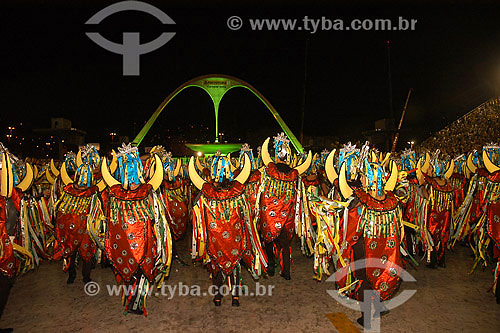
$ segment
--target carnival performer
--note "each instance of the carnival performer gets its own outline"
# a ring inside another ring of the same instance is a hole
[[[342,196],[346,201],[342,203],[336,202],[334,206],[329,200],[322,199],[326,205],[321,206],[325,210],[332,209],[338,211],[339,206],[344,210],[342,215],[335,213],[338,223],[342,225],[334,235],[339,263],[336,273],[336,280],[339,285],[339,292],[352,297],[356,297],[366,305],[370,303],[365,298],[367,292],[369,297],[380,297],[380,300],[387,300],[394,294],[400,283],[401,258],[400,245],[404,231],[402,221],[402,214],[398,198],[393,194],[398,178],[398,170],[395,161],[389,162],[390,174],[386,181],[386,172],[379,161],[371,157],[366,143],[357,156],[343,162],[338,177],[339,188]],[[348,182],[347,168],[349,160],[351,171],[355,179],[359,177],[359,187],[351,187]],[[369,309],[364,309],[363,314],[357,321],[368,329],[370,319],[364,315],[371,313]],[[377,315],[384,315],[387,311],[378,309]],[[369,290],[374,290],[378,293],[374,295],[369,294]],[[349,155],[355,154],[352,147]],[[326,174],[331,173],[327,167]]]
[[[87,220],[89,219],[92,202],[98,200],[99,193],[99,189],[93,177],[94,170],[100,166],[100,157],[94,147],[87,145],[79,151],[78,156],[77,168],[73,179],[69,175],[66,165],[67,159],[62,165],[60,171],[61,179],[64,185],[62,194],[56,205],[55,213],[56,236],[64,262],[63,266],[63,270],[68,272],[67,284],[73,284],[76,277],[76,260],[82,259],[82,268],[83,282],[86,283],[92,281],[90,276],[97,248],[89,235],[87,228]]]
[[[244,158],[243,168],[237,177],[233,179],[229,159],[218,152],[212,160],[211,171],[211,181],[205,181],[197,172],[194,165],[194,160],[192,156],[189,165],[189,175],[193,183],[200,191],[200,195],[193,207],[193,233],[192,258],[203,262],[211,274],[212,282],[217,291],[213,301],[216,307],[221,305],[223,295],[222,287],[226,282],[231,290],[232,300],[232,306],[240,306],[239,297],[241,293],[241,260],[245,263],[253,278],[258,279],[267,264],[266,257],[261,246],[257,230],[251,218],[250,206],[245,195],[245,184],[251,172],[251,162],[247,154]]]
[[[288,139],[283,132],[278,135],[274,139],[274,143],[276,163],[271,158],[268,151],[269,137],[264,141],[261,152],[263,162],[265,166],[256,202],[256,222],[261,232],[269,263],[267,270],[268,276],[273,276],[275,272],[275,257],[281,265],[281,276],[287,280],[291,280],[290,267],[292,262],[291,253],[291,239],[296,232],[300,239],[302,252],[309,255],[313,252],[315,235],[310,218],[305,190],[300,175],[308,169],[312,161],[311,151],[307,156],[306,161],[294,168],[290,167],[292,160],[292,153]]]
[[[357,291],[358,299],[364,304],[368,304],[365,291],[374,290],[379,293],[370,297],[378,297],[382,300],[387,300],[392,296],[399,286],[400,282],[401,260],[400,245],[404,231],[402,220],[402,214],[398,199],[393,193],[398,177],[397,164],[393,161],[389,162],[390,174],[386,181],[386,172],[381,164],[369,161],[361,152],[357,168],[360,174],[361,188],[352,188],[348,185],[346,175],[346,162],[341,168],[339,178],[339,185],[343,198],[351,198],[347,224],[355,223],[356,228],[352,236],[348,234],[346,238],[353,243],[352,259],[357,263],[352,267],[350,261],[336,273],[342,276],[348,268],[355,272],[355,276],[358,282]],[[358,320],[359,324],[366,326],[369,321],[363,314]],[[362,259],[366,260],[364,265],[358,263]],[[382,310],[380,315],[384,315],[387,311]],[[363,311],[365,315],[371,311]]]
[[[407,190],[407,194],[403,204],[403,218],[406,223],[405,228],[405,240],[406,250],[411,258],[427,253],[426,250],[430,248],[430,237],[426,228],[427,224],[428,210],[428,201],[429,195],[425,186],[425,179],[422,170],[428,170],[430,159],[429,154],[425,154],[425,161],[420,158],[417,162],[415,152],[411,150],[404,150],[401,156],[401,173],[406,173],[406,178],[408,183]]]
[[[484,204],[484,211],[478,222],[474,227],[472,231],[471,243],[475,256],[473,271],[481,261],[484,267],[488,265],[489,252],[489,247],[493,248],[491,257],[495,260],[494,279],[491,289],[495,295],[497,304],[500,304],[500,290],[498,283],[500,272],[500,169],[499,165],[500,157],[500,147],[497,145],[484,146],[482,155],[485,168],[488,172],[487,182],[485,187],[483,200]],[[491,162],[496,160],[496,163]]]
[[[468,186],[467,193],[460,207],[456,208],[456,213],[453,218],[453,245],[458,241],[467,241],[470,243],[471,232],[484,212],[484,192],[487,181],[488,171],[482,166],[481,158],[476,149],[468,155],[464,171],[468,176],[470,173],[471,177]]]
[[[159,156],[155,155],[154,171],[147,184],[144,180],[143,167],[136,147],[123,144],[116,156],[118,161],[117,173],[120,180],[115,179],[109,171],[106,157],[101,164],[101,171],[103,178],[109,189],[102,193],[103,204],[102,208],[105,218],[105,226],[101,225],[98,218],[88,219],[88,228],[93,238],[105,253],[113,268],[117,282],[128,287],[133,293],[123,294],[122,300],[125,308],[124,313],[142,314],[147,315],[145,300],[151,287],[155,285],[159,288],[169,273],[172,256],[172,243],[170,229],[159,198],[156,192],[163,180],[163,166]],[[97,199],[91,206],[91,213],[101,210],[100,203]]]
[[[451,230],[451,220],[454,213],[454,191],[449,181],[454,171],[454,161],[448,162],[448,167],[446,167],[446,163],[438,158],[441,151],[437,150],[432,159],[425,178],[427,183],[429,195],[429,205],[427,223],[426,227],[431,237],[431,247],[428,248],[427,255],[427,261],[432,269],[438,266],[445,267],[445,255]]]
[[[181,174],[181,159],[174,160],[171,153],[166,151],[162,146],[157,146],[152,149],[150,153],[152,157],[148,161],[146,169],[150,169],[151,162],[153,162],[156,153],[161,158],[164,170],[164,178],[159,189],[160,193],[159,197],[164,205],[167,219],[174,242],[172,244],[174,258],[183,265],[186,265],[177,252],[175,243],[183,237],[186,233],[189,218],[188,203],[188,198]]]
[[[19,221],[18,217],[21,206],[22,196],[23,192],[27,192],[33,184],[33,170],[30,164],[26,162],[25,169],[25,176],[14,188],[14,168],[12,165],[9,151],[0,143],[0,230],[0,319],[6,305],[15,277],[33,268],[33,255],[29,250],[15,242],[16,230],[19,225]],[[7,331],[12,331],[12,329],[4,329]]]

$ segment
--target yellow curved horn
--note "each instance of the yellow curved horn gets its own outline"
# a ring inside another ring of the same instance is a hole
[[[240,184],[244,184],[247,180],[250,175],[251,171],[251,162],[249,157],[248,154],[244,154],[244,161],[243,168],[239,174],[235,179],[236,182],[237,180]]]
[[[55,177],[52,177],[52,173],[51,175],[50,171],[48,167],[45,170],[45,175],[47,179],[47,180],[50,184],[54,184],[55,182]]]
[[[36,165],[34,163],[33,168],[33,175],[35,176],[33,176],[35,180],[37,180],[39,175],[38,174],[38,169]]]
[[[55,160],[51,159],[50,164],[51,171],[54,175],[57,178],[59,175],[59,171],[55,165],[54,161]]]
[[[197,158],[196,156],[196,166],[200,172],[203,171],[204,168],[199,160],[198,156]]]
[[[205,182],[203,179],[197,172],[194,165],[194,159],[193,155],[190,159],[188,167],[188,173],[190,178],[192,182],[195,186],[197,188],[200,190],[202,189],[203,185]]]
[[[113,177],[110,172],[108,168],[106,156],[105,158],[104,156],[101,165],[101,173],[104,180],[107,186],[111,187],[115,185],[120,184],[120,182]]]
[[[336,152],[336,148],[329,153],[329,154],[326,160],[325,165],[325,171],[328,179],[333,185],[334,181],[338,178],[338,175],[335,169],[334,162],[334,157]]]
[[[65,186],[69,184],[73,183],[73,181],[69,175],[68,175],[66,166],[65,162],[63,162],[60,172],[61,176],[61,180],[62,180]]]
[[[452,159],[449,163],[449,165],[447,171],[445,173],[445,179],[450,179],[451,175],[452,176],[454,169],[454,163]]]
[[[370,162],[374,163],[378,162],[378,159],[376,154],[372,149],[370,156],[371,154],[371,160]]]
[[[270,140],[269,136],[264,142],[261,149],[261,155],[263,163],[267,166],[269,163],[273,162],[272,158],[270,157],[268,149],[268,145]]]
[[[180,174],[182,163],[180,158],[178,158],[177,161],[176,166],[174,170],[174,176],[176,177]]]
[[[79,166],[83,164],[82,156],[80,155],[82,155],[81,150],[79,150],[76,156],[76,162],[77,170]]]
[[[298,171],[299,175],[303,174],[304,172],[308,170],[312,162],[312,153],[310,150],[305,161],[301,164],[294,168],[295,169]]]
[[[381,164],[384,168],[388,166],[389,162],[389,157],[390,159],[391,153],[389,152],[387,153],[386,154],[382,162],[381,163]]]
[[[118,166],[118,161],[116,155],[116,153],[113,149],[112,152],[112,160],[109,167],[111,173],[114,173],[116,170]]]
[[[156,153],[155,155],[155,162],[154,167],[155,167],[153,176],[152,176],[148,182],[153,188],[155,192],[160,186],[163,180],[164,174],[163,166],[160,158]]]
[[[428,173],[430,165],[430,154],[428,153],[426,153],[425,156],[424,164],[421,169],[423,173]]]
[[[483,158],[483,162],[485,166],[489,173],[493,173],[499,170],[500,170],[500,167],[496,166],[490,159],[486,151],[483,150],[483,154],[482,152]]]
[[[11,197],[13,188],[13,174],[10,159],[7,153],[3,152],[3,160],[1,173],[0,177],[1,181],[0,186],[0,195],[4,197],[9,198]]]
[[[466,166],[467,164],[467,166],[471,172],[471,173],[475,173],[477,168],[477,167],[473,162],[473,155],[471,152],[468,156]]]
[[[391,161],[391,173],[384,187],[384,190],[387,191],[393,191],[396,185],[398,178],[398,171],[396,163],[393,161]]]
[[[353,192],[353,189],[348,185],[346,177],[346,162],[344,161],[341,167],[340,173],[339,176],[339,185],[340,191],[343,197],[346,199],[352,196]]]
[[[425,180],[424,176],[422,172],[422,165],[421,167],[422,161],[422,157],[420,157],[417,163],[416,178],[417,176],[418,184],[421,185],[423,184]]]

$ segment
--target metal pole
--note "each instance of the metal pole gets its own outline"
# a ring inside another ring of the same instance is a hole
[[[391,151],[394,152],[395,152],[399,136],[399,132],[401,128],[406,111],[411,93],[412,92],[412,88],[410,88],[408,93],[407,97],[403,110],[400,120],[395,136]]]

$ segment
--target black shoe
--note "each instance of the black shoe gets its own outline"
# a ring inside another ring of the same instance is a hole
[[[67,280],[67,284],[73,284],[75,280],[75,276],[69,276]]]
[[[0,333],[9,333],[14,331],[14,329],[12,328],[6,328],[4,329],[0,329]]]
[[[93,280],[89,277],[84,277],[83,280],[84,284],[86,284],[92,281]]]
[[[143,310],[139,309],[135,310],[129,310],[126,312],[132,314],[137,315],[144,315],[144,314]]]
[[[221,299],[215,299],[214,297],[213,301],[215,306],[217,307],[221,306]]]
[[[286,280],[291,280],[291,279],[290,275],[280,274],[281,276],[282,277]]]
[[[270,269],[272,268],[268,268],[267,271],[268,276],[272,277],[273,276],[275,275],[275,271],[274,268]]]
[[[232,301],[232,306],[234,307],[238,307],[240,306],[239,299],[237,298],[233,298]]]

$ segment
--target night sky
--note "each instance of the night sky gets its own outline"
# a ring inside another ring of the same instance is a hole
[[[403,140],[414,139],[420,141],[486,100],[500,93],[500,4],[476,3],[407,4],[398,6],[388,1],[376,7],[360,1],[351,6],[319,4],[309,6],[261,2],[232,5],[218,2],[208,5],[201,2],[149,1],[171,17],[177,25],[164,26],[147,13],[123,12],[108,17],[98,27],[89,27],[84,24],[91,16],[112,2],[106,1],[65,2],[49,1],[35,3],[15,1],[0,4],[1,43],[0,52],[2,71],[0,78],[1,102],[0,133],[6,132],[7,127],[21,123],[27,128],[50,128],[50,116],[71,118],[74,127],[87,131],[87,141],[94,142],[107,139],[111,131],[133,138],[164,98],[182,83],[199,75],[218,73],[235,76],[252,84],[271,102],[294,133],[299,136],[304,81],[305,47],[308,38],[306,97],[304,135],[309,136],[335,136],[341,141],[362,139],[362,132],[373,129],[375,120],[389,117],[387,41],[390,41],[394,113],[398,122],[409,87],[414,90],[403,126],[406,130]],[[182,135],[191,142],[212,140],[214,129],[213,107],[209,96],[200,89],[191,88],[178,95],[167,107],[146,138],[146,143],[155,137],[167,146],[166,137]],[[418,19],[415,31],[394,32],[328,31],[314,33],[283,31],[250,31],[247,18],[301,18],[305,15],[314,18],[393,18],[401,17]],[[245,140],[248,132],[266,129],[271,136],[280,130],[265,106],[245,89],[233,89],[222,99],[220,128],[228,141]],[[141,76],[122,77],[122,57],[98,46],[85,35],[85,31],[97,31],[110,40],[120,42],[123,31],[139,31],[143,42],[148,42],[164,31],[176,31],[175,38],[159,49],[141,57]],[[244,18],[244,27],[238,31],[228,30],[225,20],[234,14]]]

